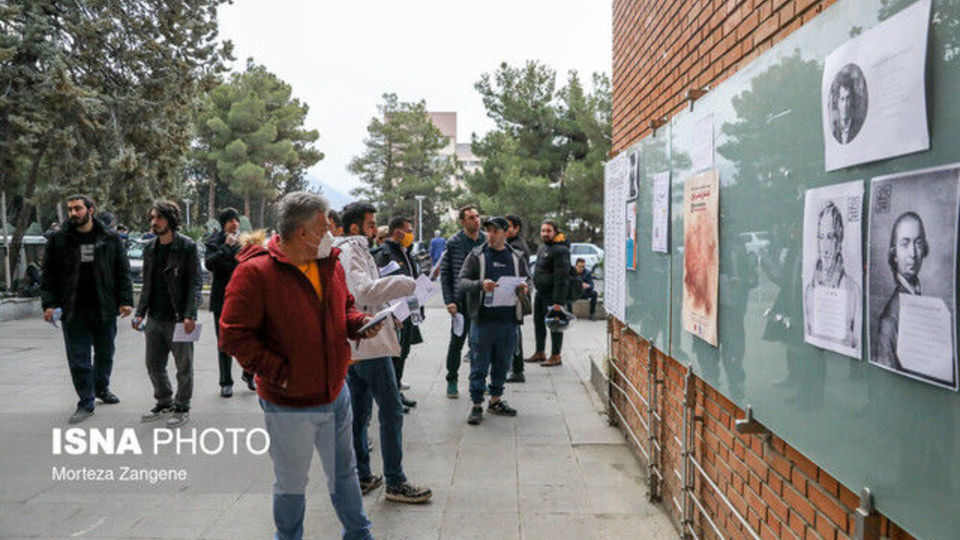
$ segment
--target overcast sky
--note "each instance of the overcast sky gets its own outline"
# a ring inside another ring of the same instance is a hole
[[[238,70],[249,56],[292,85],[294,95],[311,106],[307,124],[321,133],[317,146],[326,157],[310,171],[321,180],[346,193],[359,182],[346,168],[351,158],[362,152],[366,128],[385,92],[395,92],[403,102],[425,99],[430,110],[458,112],[458,142],[469,142],[471,133],[482,134],[493,127],[473,86],[482,73],[494,71],[502,60],[518,66],[528,59],[537,59],[556,69],[561,83],[568,69],[577,69],[587,83],[590,72],[611,70],[611,0],[487,0],[481,3],[452,0],[358,1],[294,0],[236,0],[220,9],[221,36],[234,42]]]

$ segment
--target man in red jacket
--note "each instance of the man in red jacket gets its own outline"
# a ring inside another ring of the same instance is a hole
[[[277,206],[279,236],[274,236],[266,247],[251,244],[238,254],[239,263],[227,288],[220,323],[219,347],[236,358],[245,370],[255,373],[258,392],[270,441],[270,452],[275,471],[273,510],[278,539],[302,539],[306,486],[314,446],[322,460],[331,499],[344,528],[343,538],[371,539],[369,520],[364,513],[352,439],[352,416],[349,391],[344,383],[351,355],[348,339],[372,338],[379,330],[378,326],[360,335],[359,330],[371,317],[357,310],[330,234],[327,201],[314,193],[297,192],[286,195]]]

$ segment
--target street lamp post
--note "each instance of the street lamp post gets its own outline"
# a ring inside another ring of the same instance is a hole
[[[189,227],[191,222],[190,215],[190,205],[192,201],[188,198],[184,198],[183,200],[186,206],[186,226]]]
[[[416,195],[415,198],[418,203],[418,227],[419,231],[418,236],[418,242],[422,243],[423,241],[422,235],[423,231],[422,214],[422,203],[425,198],[425,195]]]

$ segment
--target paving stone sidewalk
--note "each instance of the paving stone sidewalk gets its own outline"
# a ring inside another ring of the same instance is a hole
[[[466,425],[469,403],[466,391],[469,364],[461,368],[461,398],[453,401],[445,396],[444,364],[450,318],[438,304],[429,308],[423,328],[425,344],[414,347],[404,379],[413,388],[405,394],[420,403],[406,418],[404,430],[404,468],[411,480],[432,487],[435,497],[427,505],[413,506],[385,501],[382,488],[364,498],[376,538],[604,539],[609,538],[675,539],[677,534],[662,509],[647,502],[643,471],[617,430],[606,425],[599,412],[599,402],[586,388],[591,356],[603,355],[605,322],[579,321],[566,335],[564,365],[553,369],[527,364],[527,384],[508,385],[505,399],[520,411],[515,419],[487,415],[480,426]],[[270,498],[272,472],[267,456],[242,467],[229,460],[206,459],[198,474],[224,479],[224,489],[190,485],[171,493],[158,490],[63,489],[54,482],[37,482],[38,470],[49,466],[50,456],[33,449],[50,450],[50,427],[62,427],[76,404],[60,333],[38,319],[0,323],[0,538],[203,538],[220,539],[273,538]],[[254,394],[241,387],[237,370],[234,398],[219,398],[211,315],[204,312],[205,334],[197,348],[191,426],[215,426],[239,417],[260,426],[263,419]],[[89,426],[139,427],[139,415],[152,406],[152,391],[144,369],[142,337],[121,320],[112,386],[123,402],[115,406],[99,406]],[[313,459],[304,532],[308,538],[338,538],[341,531],[328,499],[319,460]],[[374,471],[382,471],[376,425],[371,427]],[[524,330],[525,352],[533,349],[533,328],[529,321]]]

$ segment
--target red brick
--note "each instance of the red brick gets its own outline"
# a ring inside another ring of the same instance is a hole
[[[808,491],[808,496],[811,503],[833,521],[841,530],[846,530],[847,526],[848,515],[838,500],[824,492],[821,487],[810,484]]]
[[[814,508],[807,499],[793,488],[788,486],[784,486],[783,495],[783,499],[793,512],[796,512],[808,524],[813,524],[814,520],[815,512]]]
[[[818,481],[823,488],[830,494],[838,498],[839,495],[839,484],[835,479],[823,470],[819,470],[818,475]]]
[[[768,508],[776,517],[782,521],[786,521],[788,518],[788,508],[781,498],[766,485],[762,486],[762,497]]]
[[[815,527],[818,533],[826,540],[836,540],[836,526],[821,514],[816,514],[816,523]]]

